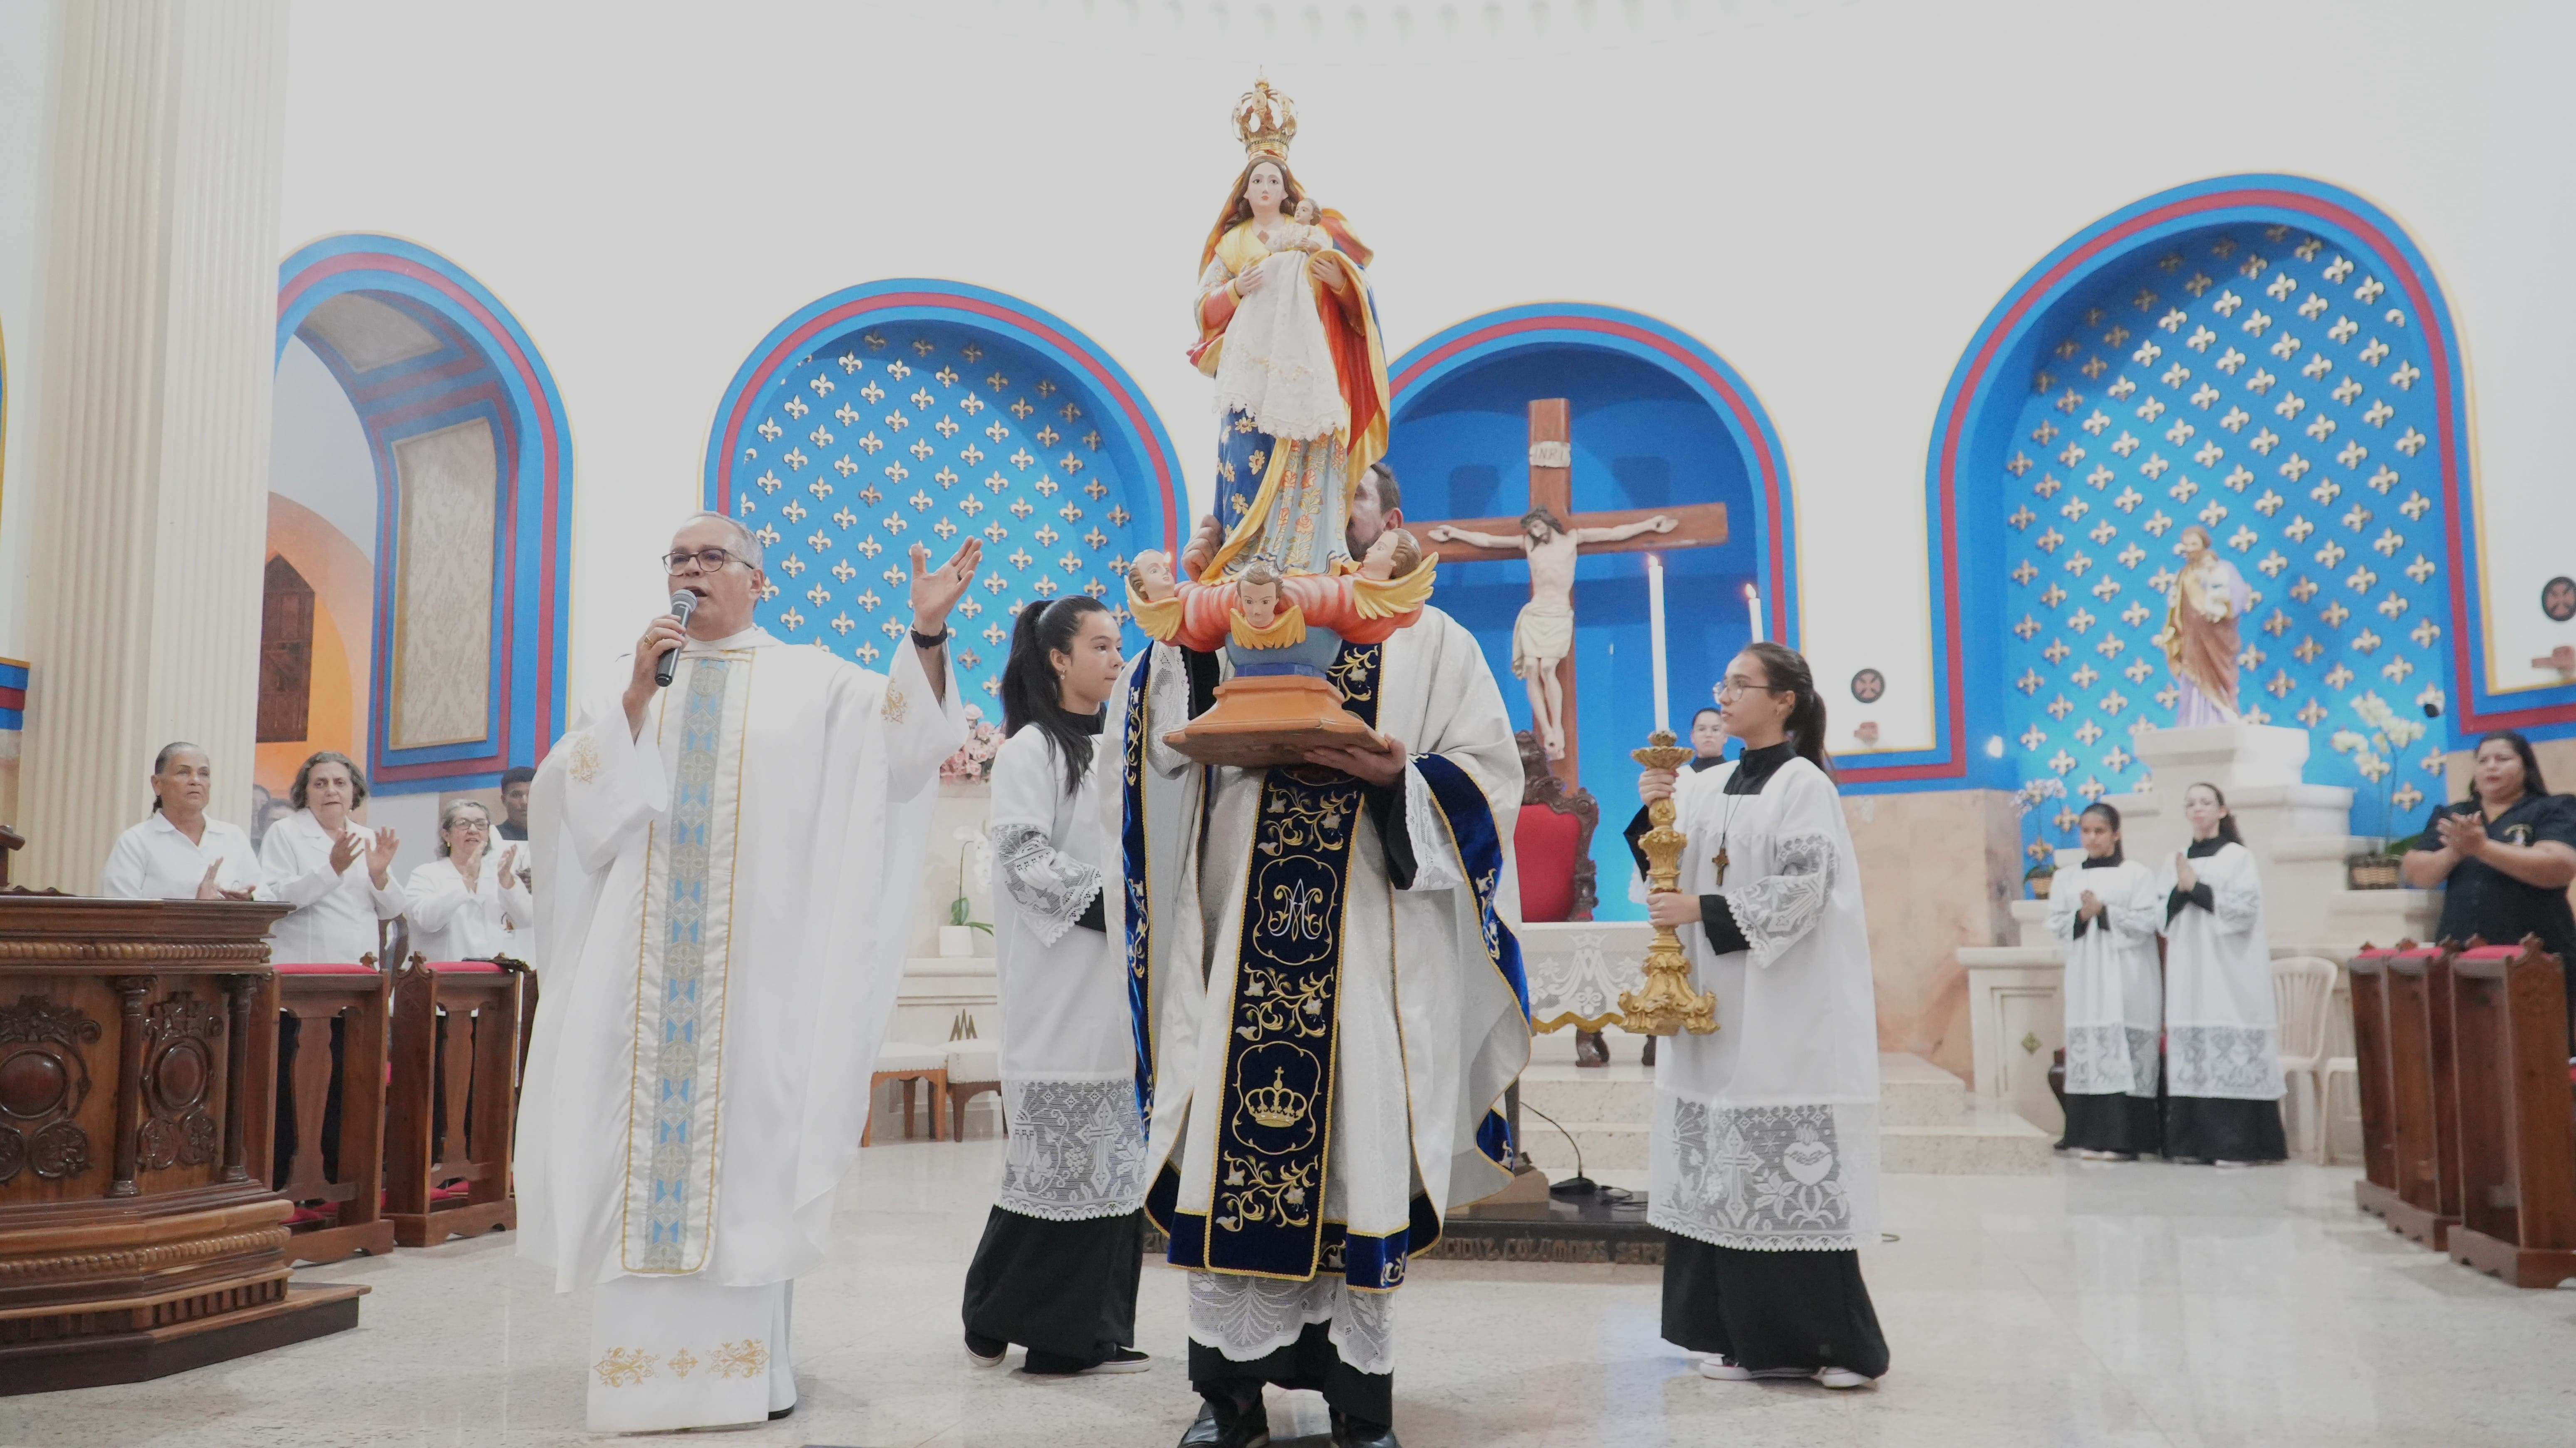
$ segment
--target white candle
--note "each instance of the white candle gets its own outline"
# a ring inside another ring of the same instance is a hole
[[[1663,567],[1658,556],[1649,553],[1647,558],[1650,605],[1650,641],[1653,687],[1653,729],[1660,730],[1669,728],[1666,657],[1666,629]]]
[[[1743,587],[1747,604],[1751,641],[1762,641],[1765,637],[1764,628],[1758,592],[1752,583],[1748,583]]]

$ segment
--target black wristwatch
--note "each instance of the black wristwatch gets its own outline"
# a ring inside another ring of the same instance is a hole
[[[935,636],[926,636],[917,630],[910,630],[910,637],[917,646],[925,651],[943,648],[954,635],[954,629],[948,629]]]

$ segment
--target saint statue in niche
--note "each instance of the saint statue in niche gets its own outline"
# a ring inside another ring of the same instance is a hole
[[[1192,573],[1206,582],[1228,579],[1261,560],[1283,575],[1332,573],[1349,561],[1343,526],[1357,481],[1387,450],[1390,393],[1384,357],[1363,270],[1371,257],[1338,211],[1321,207],[1300,186],[1286,159],[1297,126],[1290,98],[1258,80],[1233,113],[1247,159],[1203,248],[1196,314],[1200,337],[1189,355],[1214,380],[1220,425],[1217,499],[1224,540]]]
[[[2193,524],[2182,531],[2175,549],[2185,560],[2172,586],[2166,623],[2157,640],[2165,653],[2179,692],[2174,723],[2176,727],[2239,723],[2238,696],[2239,621],[2252,602],[2251,588],[2235,566],[2217,554],[2207,528]]]
[[[1571,650],[1573,639],[1572,589],[1580,544],[1617,542],[1649,532],[1670,533],[1679,525],[1676,518],[1662,514],[1623,525],[1568,529],[1543,505],[1523,517],[1519,537],[1497,536],[1444,524],[1432,526],[1427,535],[1435,542],[1455,540],[1490,549],[1520,548],[1529,559],[1532,597],[1517,617],[1513,638],[1513,670],[1525,682],[1534,726],[1550,760],[1564,758],[1563,689],[1558,666]]]

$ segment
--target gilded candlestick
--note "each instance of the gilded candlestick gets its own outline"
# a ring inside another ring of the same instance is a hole
[[[1619,1003],[1625,1030],[1649,1035],[1706,1034],[1717,1030],[1715,995],[1691,990],[1689,963],[1678,936],[1671,927],[1658,925],[1645,957],[1643,989],[1622,992]],[[1648,861],[1649,891],[1670,893],[1678,888],[1679,864],[1688,838],[1672,827],[1677,816],[1675,802],[1668,796],[1651,802],[1647,812],[1651,828],[1638,842]],[[1676,771],[1692,758],[1692,750],[1678,747],[1675,734],[1660,728],[1650,735],[1650,746],[1632,751],[1632,758],[1648,769]]]

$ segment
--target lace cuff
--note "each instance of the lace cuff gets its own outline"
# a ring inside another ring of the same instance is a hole
[[[1833,890],[1839,866],[1839,853],[1831,836],[1822,833],[1784,838],[1774,846],[1778,871],[1742,887],[1719,890],[1757,968],[1766,967],[1814,926]]]
[[[1042,944],[1053,946],[1083,915],[1087,907],[1102,890],[1101,872],[1055,849],[1044,832],[1031,824],[995,824],[990,831],[1002,883]]]
[[[1403,827],[1411,846],[1413,877],[1399,887],[1415,892],[1450,889],[1467,882],[1458,861],[1456,847],[1438,810],[1428,784],[1415,765],[1408,763],[1404,777],[1398,783],[1403,805]]]

